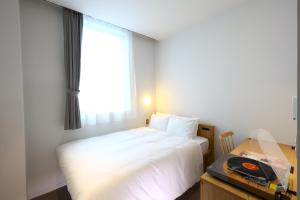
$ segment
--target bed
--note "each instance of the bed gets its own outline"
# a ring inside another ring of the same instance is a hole
[[[200,180],[200,176],[213,155],[213,126],[203,125],[200,124],[197,132],[198,137],[193,139],[188,139],[169,134],[165,132],[146,127],[128,130],[91,138],[79,140],[62,145],[57,149],[58,159],[67,183],[67,186],[73,200],[132,200],[130,199],[143,200],[167,200],[175,199]]]

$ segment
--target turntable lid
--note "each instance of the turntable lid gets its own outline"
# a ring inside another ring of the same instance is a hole
[[[290,173],[291,165],[287,158],[279,146],[277,142],[270,132],[267,131],[263,129],[259,129],[254,131],[251,133],[251,138],[255,139],[258,142],[250,142],[250,147],[252,150],[260,148],[262,155],[263,156],[256,159],[267,164],[272,167],[272,168],[276,175],[278,179],[278,180],[283,187],[282,189],[285,191],[287,190],[289,178]]]

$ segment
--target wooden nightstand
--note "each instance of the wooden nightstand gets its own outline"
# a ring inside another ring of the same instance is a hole
[[[211,164],[214,162],[214,139],[215,129],[213,125],[203,124],[199,124],[197,134],[197,136],[200,136],[208,139],[209,143],[209,148],[207,152],[203,155],[204,167],[204,171],[206,171],[206,168]]]

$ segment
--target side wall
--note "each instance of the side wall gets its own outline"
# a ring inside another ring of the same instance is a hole
[[[236,133],[236,143],[248,137],[251,131],[260,128],[268,129],[280,143],[295,144],[296,132],[296,121],[292,121],[292,96],[297,96],[297,0],[252,0],[242,4],[238,7],[228,11],[205,22],[179,33],[168,39],[158,42],[156,46],[156,99],[157,111],[175,113],[200,117],[202,121],[216,125],[217,134],[228,129]],[[217,152],[219,152],[219,143],[215,140]]]
[[[116,131],[145,125],[145,120],[153,110],[153,108],[144,108],[142,103],[143,95],[149,95],[154,96],[154,41],[139,35],[135,34],[133,39],[134,57],[136,71],[137,99],[137,118],[131,121],[93,127],[88,127],[74,131],[63,131],[65,96],[65,75],[63,55],[63,43],[62,8],[42,1],[30,0],[22,0],[21,7],[21,19],[24,71],[24,90],[25,112],[27,156],[28,191],[29,197],[37,196],[55,189],[65,184],[57,162],[55,149],[59,145],[66,142],[77,139],[91,137]]]
[[[26,181],[25,158],[24,110],[23,105],[22,68],[20,24],[19,5],[19,0],[0,0],[0,62],[1,60],[0,69],[0,129],[1,127],[0,136],[0,189],[1,199],[14,200],[22,200],[26,199]]]

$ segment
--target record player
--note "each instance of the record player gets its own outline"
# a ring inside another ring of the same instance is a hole
[[[234,162],[238,160],[239,163],[244,161],[239,159],[242,158],[232,154],[227,154],[220,158],[207,168],[207,172],[211,175],[233,185],[239,188],[250,192],[256,195],[265,199],[273,200],[276,192],[276,188],[270,188],[269,186],[272,178],[274,182],[274,176],[276,176],[273,171],[269,178],[268,175],[266,176],[262,170],[256,170],[249,172],[249,170],[244,170],[242,165],[237,165],[235,162],[231,169],[228,165],[228,160],[232,159]],[[257,168],[257,164],[252,166],[252,161],[246,162],[249,166],[251,162],[251,168]]]
[[[279,199],[290,199],[291,195],[296,195],[295,191],[290,190],[289,183],[290,172],[292,168],[290,164],[276,142],[268,135],[261,135],[261,134],[252,139],[248,139],[248,141],[241,145],[230,154],[224,155],[207,168],[208,174],[234,186],[253,194],[261,198],[270,200]],[[249,152],[244,152],[243,149],[249,150]]]

